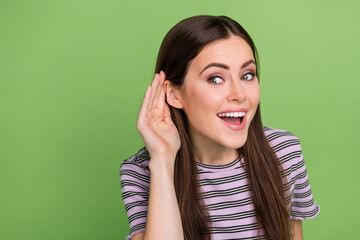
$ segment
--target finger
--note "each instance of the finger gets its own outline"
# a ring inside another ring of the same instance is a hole
[[[169,107],[170,106],[166,103],[164,103],[164,121],[169,124],[173,124],[172,118],[171,117],[171,113]]]
[[[159,74],[158,73],[158,78],[159,80],[157,86],[155,95],[153,101],[153,106],[154,110],[155,108],[159,110],[158,108],[159,100],[159,96],[162,89],[162,85],[161,83],[162,77],[161,73],[163,72],[161,70]]]
[[[163,113],[165,100],[165,95],[164,88],[163,83],[164,85],[165,76],[164,72],[161,71],[160,74],[159,86],[158,87],[157,94],[154,101],[154,105],[157,109]]]
[[[154,101],[156,94],[157,89],[159,81],[159,75],[157,74],[155,74],[152,84],[152,93],[150,98],[150,102],[148,107],[148,111],[151,111],[152,110],[154,105]]]
[[[157,74],[157,81],[155,87],[156,85],[156,91],[155,88],[153,89],[154,93],[153,100],[152,98],[151,105],[152,103],[151,108],[153,110],[157,109],[156,110],[161,113],[161,117],[160,117],[162,120],[163,109],[160,109],[158,103],[159,105],[159,96],[161,92],[162,88],[161,79],[161,72],[162,72],[161,70],[159,74]],[[159,114],[158,116],[160,116]]]
[[[150,98],[152,93],[152,88],[151,86],[147,86],[147,90],[146,90],[143,102],[141,106],[138,118],[138,122],[143,120],[143,118],[144,120],[148,111],[148,107],[150,102]]]

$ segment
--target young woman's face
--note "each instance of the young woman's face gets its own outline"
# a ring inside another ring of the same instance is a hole
[[[256,73],[256,66],[252,50],[246,41],[240,37],[233,35],[231,38],[218,40],[206,45],[203,49],[190,63],[187,75],[185,77],[184,83],[179,92],[183,109],[189,121],[190,132],[195,145],[201,145],[213,148],[217,148],[222,147],[235,149],[243,146],[247,138],[249,126],[253,118],[258,106],[260,95],[259,85]],[[221,113],[235,114],[235,117],[224,118]],[[238,115],[242,116],[245,112],[245,115],[240,119]]]

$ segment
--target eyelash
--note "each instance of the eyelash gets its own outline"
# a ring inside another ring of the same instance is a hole
[[[211,80],[217,78],[221,78],[220,76],[216,75],[212,76],[211,75],[208,79],[208,81],[212,84],[219,84],[221,83],[217,83],[211,82]],[[245,76],[249,74],[252,75],[252,79],[248,80],[245,81],[251,81],[256,75],[256,74],[252,72],[248,72],[241,76],[241,79],[244,75]]]

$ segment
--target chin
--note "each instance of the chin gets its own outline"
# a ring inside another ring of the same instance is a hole
[[[235,141],[229,144],[228,145],[229,148],[238,149],[242,147],[243,147],[246,142],[247,138],[243,139],[239,141]]]
[[[244,146],[246,141],[242,143],[235,146],[234,145],[234,149],[238,149]]]

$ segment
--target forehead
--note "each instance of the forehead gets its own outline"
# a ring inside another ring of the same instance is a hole
[[[191,62],[189,68],[197,68],[202,67],[207,64],[215,61],[225,63],[231,65],[232,61],[238,65],[239,65],[251,59],[254,59],[252,50],[249,44],[241,37],[232,35],[229,39],[223,39],[217,40],[206,45],[201,51]]]

